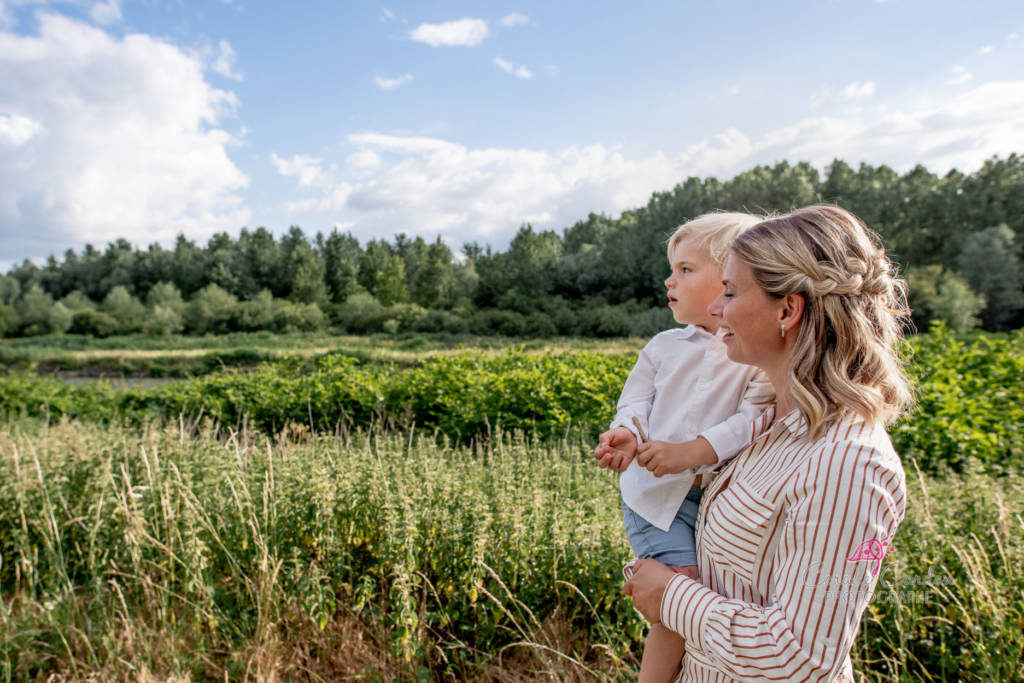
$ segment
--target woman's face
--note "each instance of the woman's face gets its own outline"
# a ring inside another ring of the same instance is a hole
[[[771,374],[785,354],[785,345],[781,336],[781,323],[783,300],[769,295],[757,285],[749,267],[731,255],[726,263],[723,273],[724,292],[709,307],[708,312],[719,319],[719,330],[724,333],[722,338],[727,347],[728,358],[736,362],[758,366]]]

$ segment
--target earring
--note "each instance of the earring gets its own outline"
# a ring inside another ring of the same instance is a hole
[[[785,338],[786,333],[786,329],[784,324],[783,323],[780,327],[781,331],[781,338]]]

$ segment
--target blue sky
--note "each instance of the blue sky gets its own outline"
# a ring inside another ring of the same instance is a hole
[[[727,178],[760,163],[809,161],[822,169],[834,157],[907,169],[920,162],[937,172],[974,170],[991,155],[1024,151],[1024,4],[1018,0],[966,3],[941,0],[803,0],[792,2],[384,2],[270,2],[206,0],[0,0],[0,266],[122,236],[141,246],[157,241],[169,245],[180,232],[203,243],[212,233],[262,225],[279,234],[295,223],[311,234],[339,227],[365,240],[402,233],[444,238],[455,250],[471,239],[503,248],[521,223],[560,230],[592,211],[615,215],[692,175]]]

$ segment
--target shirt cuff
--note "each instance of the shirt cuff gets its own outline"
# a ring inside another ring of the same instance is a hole
[[[727,421],[713,426],[697,435],[703,438],[712,446],[719,464],[737,455],[747,443],[740,435],[736,434]]]
[[[707,624],[711,617],[714,607],[726,599],[684,574],[678,574],[669,581],[663,594],[660,610],[660,617],[663,625],[682,636],[689,648],[690,644],[697,649],[706,652],[707,648],[704,636]]]
[[[631,420],[629,422],[620,419],[616,419],[610,425],[609,429],[614,429],[620,427],[624,427],[633,434],[637,441],[638,446],[643,441],[636,427]]]

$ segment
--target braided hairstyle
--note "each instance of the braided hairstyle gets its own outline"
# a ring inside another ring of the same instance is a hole
[[[788,374],[789,389],[809,428],[809,438],[817,439],[823,431],[852,411],[870,423],[892,424],[911,403],[911,392],[898,350],[903,338],[903,323],[909,316],[905,283],[899,279],[878,238],[857,216],[837,206],[809,206],[766,221],[738,236],[730,251],[752,270],[754,281],[772,297],[801,294],[806,302]]]

